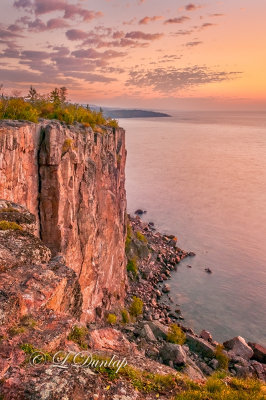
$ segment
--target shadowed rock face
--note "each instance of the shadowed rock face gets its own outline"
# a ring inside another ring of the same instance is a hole
[[[26,230],[33,229],[35,217],[20,206],[13,203],[8,203],[0,200],[0,220],[5,216],[5,224],[13,223],[16,218],[16,223],[21,222],[25,224],[19,224],[14,227],[7,225],[5,230],[0,225],[0,333],[6,331],[8,327],[17,323],[20,318],[26,315],[36,315],[38,319],[40,314],[47,310],[52,310],[57,313],[67,314],[78,319],[80,318],[82,310],[82,296],[79,282],[76,273],[71,269],[65,265],[63,257],[58,256],[51,259],[51,252],[38,238]]]
[[[46,121],[36,124],[13,121],[0,121],[0,198],[8,199],[28,208],[36,217],[37,226],[36,230],[44,243],[51,251],[53,256],[62,254],[67,265],[75,271],[78,277],[83,297],[82,316],[83,321],[93,320],[95,316],[95,309],[106,309],[123,303],[126,280],[124,247],[126,231],[125,227],[126,201],[124,185],[125,177],[125,161],[126,160],[124,129],[104,128],[103,133],[96,133],[80,124],[70,127],[55,121]]]

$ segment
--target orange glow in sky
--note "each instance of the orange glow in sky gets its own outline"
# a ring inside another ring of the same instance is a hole
[[[266,109],[266,53],[265,49],[266,29],[265,19],[266,5],[265,0],[204,1],[146,0],[34,0],[2,0],[0,23],[0,83],[4,83],[4,90],[8,93],[15,89],[26,93],[31,84],[42,93],[56,86],[67,86],[72,101],[112,106],[151,107],[159,109],[193,108]]]

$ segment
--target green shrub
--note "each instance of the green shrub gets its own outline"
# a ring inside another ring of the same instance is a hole
[[[125,324],[129,323],[130,318],[129,315],[128,311],[125,309],[124,308],[121,312],[122,322]]]
[[[187,387],[185,387],[176,395],[175,400],[264,400],[265,396],[263,393],[263,389],[261,384],[259,380],[253,379],[240,379],[234,378],[232,379],[228,377],[226,380],[220,378],[215,374],[209,378],[205,384],[192,384],[187,383]]]
[[[214,376],[209,378],[206,384],[206,390],[210,393],[221,393],[225,387],[225,386],[224,382],[219,379],[218,379]]]
[[[34,353],[35,351],[36,353],[36,348],[31,344],[28,343],[24,343],[20,345],[20,347],[26,354],[30,354],[29,355]]]
[[[172,399],[174,391],[179,389],[179,384],[181,380],[178,376],[179,375],[169,374],[166,375],[154,373],[143,370],[138,369],[129,365],[120,370],[121,375],[131,382],[135,389],[144,393],[154,393],[153,399],[159,398],[159,393],[165,395],[169,393],[169,399]]]
[[[216,348],[215,353],[215,357],[218,361],[218,368],[225,370],[229,369],[228,368],[229,360],[225,353],[224,355],[223,349],[223,345],[218,345]]]
[[[143,301],[139,298],[135,296],[133,296],[133,299],[129,311],[131,316],[136,317],[142,314],[143,312]]]
[[[169,327],[166,340],[171,343],[183,345],[185,342],[186,338],[185,334],[179,326],[175,324],[171,324]]]
[[[2,99],[0,102],[0,118],[3,119],[8,119],[25,120],[33,122],[38,122],[38,112],[30,103],[26,102],[25,102],[23,98],[12,98],[8,99]]]
[[[114,314],[110,314],[112,313],[108,314],[107,318],[107,322],[111,325],[112,325],[116,324],[117,320],[117,316]]]
[[[88,330],[86,327],[82,327],[74,326],[72,329],[71,333],[68,336],[68,340],[70,340],[74,342],[79,345],[82,349],[87,349],[88,347],[87,340],[88,334]]]
[[[3,220],[1,221],[0,222],[0,230],[22,230],[23,228],[18,224],[14,222],[11,222]]]
[[[55,119],[66,122],[68,124],[72,124],[75,122],[79,122],[92,128],[98,125],[103,125],[117,128],[118,124],[116,120],[109,119],[105,119],[102,112],[93,111],[78,104],[67,103],[66,98],[67,88],[55,88],[49,95],[39,95],[35,89],[31,87],[29,94],[25,101],[21,96],[20,98],[4,97],[0,98],[0,119],[21,119],[36,122],[38,122],[38,118]],[[101,128],[96,128],[101,132]]]
[[[128,261],[127,267],[127,271],[129,272],[132,272],[133,276],[136,277],[138,272],[137,260],[136,257],[133,258]]]
[[[147,243],[147,239],[141,232],[137,231],[136,234],[137,239],[145,243]]]
[[[125,250],[127,251],[129,250],[132,238],[132,229],[130,223],[128,223],[127,226],[127,233],[125,245]]]
[[[108,119],[106,125],[110,127],[117,128],[119,127],[118,121],[114,119]]]

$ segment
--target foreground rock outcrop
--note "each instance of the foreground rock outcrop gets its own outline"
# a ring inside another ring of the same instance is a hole
[[[207,399],[213,399],[207,389],[206,376],[211,375],[219,367],[215,352],[218,343],[200,338],[189,329],[179,324],[180,328],[186,336],[187,344],[168,343],[169,324],[174,320],[167,306],[158,300],[161,296],[159,289],[154,286],[162,284],[162,277],[166,278],[167,274],[186,253],[176,247],[176,241],[169,237],[155,233],[137,219],[132,221],[131,246],[145,257],[140,259],[137,276],[131,278],[125,306],[129,311],[133,293],[137,293],[142,299],[145,306],[144,311],[136,319],[132,314],[127,323],[123,319],[115,303],[111,311],[115,313],[117,318],[114,323],[108,323],[106,319],[101,319],[89,324],[81,323],[83,295],[77,274],[68,266],[61,255],[53,256],[50,250],[32,232],[36,231],[35,217],[24,208],[12,202],[0,201],[0,386],[0,398],[6,400],[73,400],[82,399],[123,400],[150,400],[155,398],[170,399],[190,390],[191,386],[198,396],[203,390]],[[228,352],[230,359],[230,372],[240,377],[254,376],[261,379],[265,379],[266,367],[256,360],[246,361],[236,354]],[[96,362],[111,361],[114,356],[118,363],[124,362],[118,374],[114,368],[93,366],[83,367],[84,358],[70,360],[60,368],[54,358],[59,351],[62,356],[61,363],[66,355],[72,354],[87,358],[89,353]],[[223,385],[223,391],[235,390],[234,382],[229,375],[225,381],[219,382],[219,391]],[[254,382],[255,392],[249,399],[262,400],[263,396],[259,384]],[[237,398],[241,398],[241,394],[233,393]]]
[[[124,245],[126,232],[125,223],[126,201],[124,184],[125,180],[125,145],[124,130],[105,127],[98,128],[98,133],[80,124],[68,126],[57,121],[43,121],[38,124],[14,121],[0,121],[0,198],[10,200],[27,208],[36,218],[36,232],[54,256],[62,254],[67,265],[77,273],[82,292],[83,298],[81,319],[85,321],[94,320],[95,310],[98,309],[98,315],[103,315],[101,308],[105,310],[116,304],[122,306],[125,293],[126,281]]]

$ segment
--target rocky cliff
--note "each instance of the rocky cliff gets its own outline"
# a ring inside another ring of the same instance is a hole
[[[38,124],[14,121],[0,121],[0,198],[9,200],[26,207],[36,218],[35,232],[51,251],[53,257],[59,254],[64,257],[66,265],[76,272],[83,296],[81,320],[88,321],[95,319],[95,314],[101,317],[105,309],[123,304],[126,282],[125,256],[124,247],[126,231],[125,224],[126,208],[125,183],[125,162],[126,156],[124,130],[104,127],[95,132],[90,128],[77,124],[71,127],[56,121],[42,121]]]

